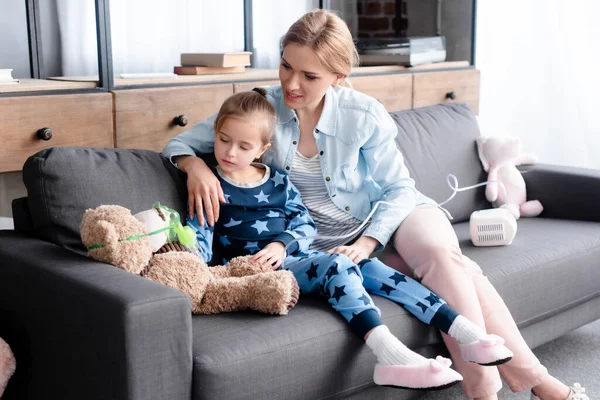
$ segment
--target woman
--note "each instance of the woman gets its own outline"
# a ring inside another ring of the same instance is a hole
[[[498,368],[513,391],[532,390],[541,400],[588,399],[548,374],[525,343],[504,303],[476,264],[461,254],[455,232],[434,201],[417,192],[393,140],[397,133],[396,126],[382,105],[373,98],[342,86],[358,58],[349,30],[340,18],[328,11],[316,10],[305,15],[293,24],[282,40],[283,54],[279,71],[281,86],[267,89],[267,97],[279,114],[273,147],[264,154],[264,163],[289,172],[290,179],[300,192],[317,226],[319,234],[325,236],[339,236],[352,231],[368,216],[372,199],[394,203],[395,207],[381,205],[374,214],[370,223],[357,237],[343,240],[315,240],[311,248],[345,255],[355,262],[365,259],[375,250],[383,248],[392,236],[394,246],[399,254],[398,267],[407,266],[428,287],[446,299],[451,306],[487,331],[505,338],[507,347],[513,351],[514,359]],[[209,225],[213,225],[219,214],[219,203],[225,201],[218,179],[197,155],[212,152],[214,145],[214,116],[170,141],[163,154],[188,174],[190,218],[196,213],[202,224],[204,211]],[[457,342],[444,334],[444,339],[458,370],[464,377],[463,386],[466,396],[477,399],[496,399],[502,383],[497,368],[462,362]],[[434,230],[436,235],[427,235]]]

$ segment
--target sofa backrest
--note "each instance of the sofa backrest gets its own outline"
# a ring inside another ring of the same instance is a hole
[[[39,152],[28,159],[23,167],[23,179],[28,192],[27,203],[31,218],[29,227],[37,237],[80,253],[86,253],[79,235],[79,224],[86,209],[109,204],[120,205],[130,209],[134,213],[150,208],[157,201],[178,211],[184,220],[187,201],[186,185],[184,175],[157,152],[144,150],[56,147]]]
[[[446,181],[448,173],[457,176],[459,188],[486,181],[487,175],[478,158],[476,140],[480,133],[476,118],[466,104],[448,103],[421,108],[390,113],[398,128],[397,144],[405,159],[405,163],[415,181],[418,190],[439,203],[449,198],[452,192]],[[485,196],[485,186],[472,190],[459,193],[444,207],[453,215],[453,223],[467,221],[473,211],[491,207]]]

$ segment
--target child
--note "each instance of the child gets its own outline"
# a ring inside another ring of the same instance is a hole
[[[443,300],[414,280],[392,269],[376,259],[365,259],[357,265],[343,254],[329,254],[308,249],[316,232],[315,225],[302,201],[301,197],[286,175],[254,161],[270,148],[270,139],[277,121],[275,109],[265,97],[264,90],[256,88],[252,91],[235,94],[224,102],[214,122],[215,133],[214,152],[218,165],[215,170],[226,201],[221,205],[220,216],[214,227],[200,225],[197,213],[188,223],[196,232],[200,252],[207,263],[225,263],[234,256],[253,255],[254,262],[270,265],[275,269],[281,266],[293,272],[297,280],[302,294],[321,294],[349,322],[350,326],[374,352],[377,358],[374,375],[374,383],[402,388],[427,389],[447,387],[462,380],[462,376],[450,368],[450,360],[438,356],[435,360],[427,359],[409,349],[398,340],[381,321],[381,314],[368,293],[373,293],[397,302],[422,321],[432,325],[456,339],[460,344],[463,359],[485,365],[499,365],[511,359],[513,354],[504,346],[501,338],[486,333],[447,305]]]

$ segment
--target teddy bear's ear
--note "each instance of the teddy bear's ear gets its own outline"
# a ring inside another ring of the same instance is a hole
[[[478,155],[483,167],[486,172],[489,172],[489,163],[485,155],[484,148],[486,140],[486,137],[480,136],[479,136],[476,141],[477,143]]]

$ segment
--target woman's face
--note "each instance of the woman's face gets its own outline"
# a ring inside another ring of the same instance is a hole
[[[329,71],[322,66],[316,58],[316,54],[310,47],[293,43],[289,43],[284,49],[279,69],[279,76],[284,96],[284,101],[286,106],[291,109],[298,110],[303,109],[312,110],[319,106],[329,86],[337,84],[341,76]]]

